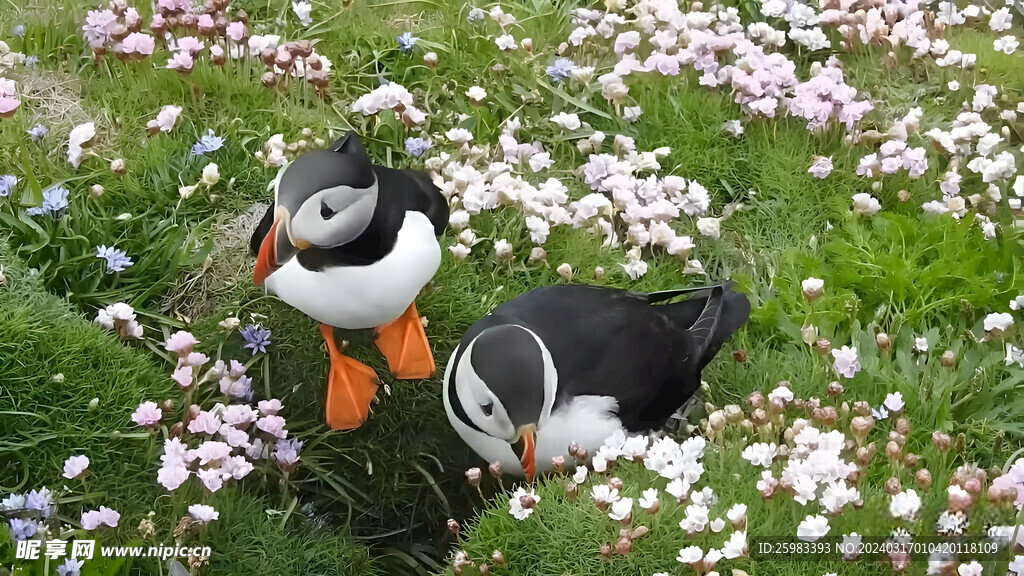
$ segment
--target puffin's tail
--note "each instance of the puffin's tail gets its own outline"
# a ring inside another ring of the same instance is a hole
[[[654,293],[649,296],[650,303],[664,301],[683,294],[695,294],[685,301],[666,305],[672,310],[672,315],[678,325],[689,333],[698,359],[697,368],[698,372],[702,370],[720,350],[723,344],[748,320],[751,308],[748,300],[745,294],[733,290],[734,282],[697,288]]]

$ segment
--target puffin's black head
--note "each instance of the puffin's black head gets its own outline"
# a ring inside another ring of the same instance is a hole
[[[542,342],[532,331],[518,325],[502,325],[485,329],[472,341],[460,360],[456,375],[456,389],[458,398],[466,414],[477,428],[490,435],[510,443],[520,460],[528,479],[532,479],[535,469],[534,449],[537,430],[549,416],[554,400],[557,384],[557,378],[550,354]]]
[[[330,248],[346,244],[362,234],[370,223],[377,203],[377,181],[372,164],[360,140],[353,132],[349,132],[329,149],[311,151],[300,156],[285,168],[275,183],[275,212],[272,226],[260,245],[254,279],[257,285],[297,252],[311,247]]]

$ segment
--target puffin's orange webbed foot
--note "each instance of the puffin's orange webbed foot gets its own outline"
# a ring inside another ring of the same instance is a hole
[[[375,344],[387,358],[390,371],[398,379],[406,380],[428,378],[434,374],[436,368],[431,350],[414,302],[398,319],[384,326],[377,327]]]
[[[325,416],[328,427],[334,430],[347,430],[360,427],[366,421],[370,403],[378,390],[379,380],[375,372],[369,367],[342,354],[338,349],[334,340],[333,327],[322,324],[321,331],[329,351],[331,362],[327,391]]]

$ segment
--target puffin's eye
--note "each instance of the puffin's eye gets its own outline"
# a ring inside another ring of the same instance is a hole
[[[326,202],[322,201],[321,203],[320,212],[321,217],[325,220],[330,219],[336,213],[328,206]]]
[[[483,412],[487,417],[491,417],[493,413],[493,403],[490,403],[479,406]]]

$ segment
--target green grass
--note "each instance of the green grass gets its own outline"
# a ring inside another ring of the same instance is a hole
[[[119,300],[135,306],[155,343],[163,331],[186,327],[225,357],[247,358],[241,339],[216,325],[226,316],[257,317],[273,331],[273,346],[252,365],[257,393],[283,399],[290,429],[307,443],[301,467],[287,489],[252,481],[215,500],[223,519],[202,534],[214,548],[214,573],[309,574],[440,571],[451,544],[444,527],[446,518],[471,519],[467,550],[479,556],[491,545],[527,550],[538,534],[495,507],[485,507],[464,481],[462,470],[479,463],[449,427],[440,404],[440,381],[387,382],[367,424],[356,432],[328,433],[322,419],[326,358],[315,323],[254,287],[244,243],[225,236],[226,224],[255,203],[271,200],[265,188],[277,170],[263,167],[253,155],[275,132],[294,142],[306,127],[325,140],[355,128],[379,164],[421,167],[401,146],[407,132],[392,119],[350,114],[350,102],[386,79],[408,87],[431,115],[427,131],[436,135],[455,125],[470,128],[479,143],[493,143],[508,116],[522,117],[524,140],[541,139],[557,163],[552,171],[577,199],[590,190],[569,172],[586,160],[571,141],[557,137],[547,119],[559,111],[579,111],[581,103],[604,114],[581,113],[593,129],[635,137],[640,150],[671,147],[660,173],[695,179],[709,189],[715,215],[730,203],[744,205],[723,223],[721,240],[697,237],[695,253],[709,276],[683,276],[684,262],[662,253],[646,255],[651,270],[635,282],[622,273],[623,250],[601,248],[600,238],[560,226],[546,242],[548,265],[525,263],[531,245],[517,209],[474,216],[472,225],[481,241],[466,262],[454,262],[446,249],[438,275],[417,302],[441,366],[466,328],[496,305],[537,286],[564,283],[554,267],[571,262],[578,281],[653,291],[734,277],[757,307],[750,323],[705,373],[705,398],[720,406],[788,379],[799,396],[820,395],[834,375],[800,339],[799,327],[812,322],[835,346],[857,342],[865,368],[846,388],[874,404],[897,389],[914,405],[913,450],[926,454],[931,429],[964,435],[968,447],[955,461],[999,466],[1021,443],[1020,369],[1004,366],[999,342],[981,342],[980,319],[1020,293],[1020,237],[1003,211],[999,240],[984,241],[976,224],[920,216],[920,204],[936,198],[946,161],[931,153],[924,178],[888,177],[877,193],[885,211],[870,220],[850,216],[850,196],[872,190],[853,170],[868,148],[847,146],[843,129],[810,135],[798,119],[747,122],[741,140],[722,134],[722,122],[744,116],[727,92],[700,87],[696,75],[631,83],[630,94],[645,112],[636,125],[618,120],[598,92],[565,98],[547,88],[543,70],[571,28],[568,2],[545,0],[502,4],[520,20],[515,36],[534,38],[534,57],[496,57],[493,21],[478,29],[466,23],[467,6],[454,0],[314,5],[314,25],[300,30],[287,2],[242,0],[254,33],[282,31],[288,39],[309,38],[334,63],[329,98],[323,102],[302,84],[281,95],[259,86],[260,67],[241,62],[220,70],[199,66],[189,78],[163,69],[164,53],[146,63],[125,65],[112,58],[94,67],[78,33],[88,1],[51,0],[0,12],[0,28],[13,48],[43,58],[17,117],[0,122],[0,172],[69,186],[72,201],[66,218],[34,225],[14,217],[17,197],[3,203],[3,236],[12,246],[0,253],[11,286],[0,289],[0,484],[4,493],[56,482],[64,457],[81,451],[93,458],[91,482],[71,491],[84,505],[111,505],[125,513],[124,538],[150,509],[159,517],[157,537],[168,540],[184,504],[155,485],[155,452],[146,436],[129,433],[128,416],[140,400],[171,398],[170,367],[143,345],[123,345],[89,323],[97,308]],[[948,126],[974,83],[991,82],[1013,101],[1021,98],[1022,57],[992,53],[990,33],[950,31],[953,45],[980,55],[975,71],[950,71],[900,53],[897,67],[876,47],[841,56],[848,83],[869,94],[877,106],[862,127],[881,131],[915,105],[925,109],[923,129]],[[648,573],[674,566],[675,535],[638,545],[638,554],[609,565],[595,560],[592,549],[613,530],[585,525],[595,513],[567,509],[548,530],[573,529],[566,553],[532,556],[526,573]],[[96,121],[100,156],[72,170],[62,148],[74,121]],[[106,277],[92,251],[99,244],[117,244],[137,261],[125,273]],[[167,103],[184,107],[174,132],[146,138],[144,125]],[[220,166],[221,183],[181,203],[177,187],[195,182],[211,160]],[[189,156],[193,141],[208,128],[227,139],[225,147],[208,158]],[[810,305],[801,298],[799,282],[810,275],[826,279],[826,297]],[[384,375],[385,360],[364,340],[355,339],[351,354]],[[833,156],[835,171],[824,181],[806,173],[815,155]],[[400,54],[393,37],[408,30],[422,38],[413,56]],[[912,338],[924,333],[933,347],[925,364],[909,356]],[[490,106],[470,107],[462,94],[476,83],[488,89]],[[52,127],[44,146],[29,144],[23,131],[38,121]],[[883,357],[872,342],[878,329],[895,335],[897,352]],[[494,262],[493,243],[505,237],[518,258],[506,265]],[[759,522],[790,522],[791,510],[764,506]],[[962,169],[964,196],[985,190],[980,178]],[[754,505],[749,482],[719,493]],[[713,476],[729,475],[739,466],[716,452]],[[955,370],[940,368],[938,358],[947,347],[961,358]],[[106,164],[118,156],[127,160],[128,174],[114,176]],[[294,494],[318,522],[295,510],[281,522]],[[436,72],[421,64],[427,49],[441,57]],[[28,26],[24,41],[5,34],[17,22]],[[745,349],[748,362],[732,362],[729,352]],[[552,501],[560,488],[556,481],[541,490]],[[691,223],[681,219],[678,231],[698,237]],[[953,78],[964,86],[954,95],[944,85]],[[905,188],[913,199],[903,205],[896,194]],[[88,196],[96,183],[104,187],[102,198]],[[603,280],[591,280],[598,265],[607,271]],[[810,59],[799,57],[802,78]],[[456,241],[448,230],[441,246]]]

